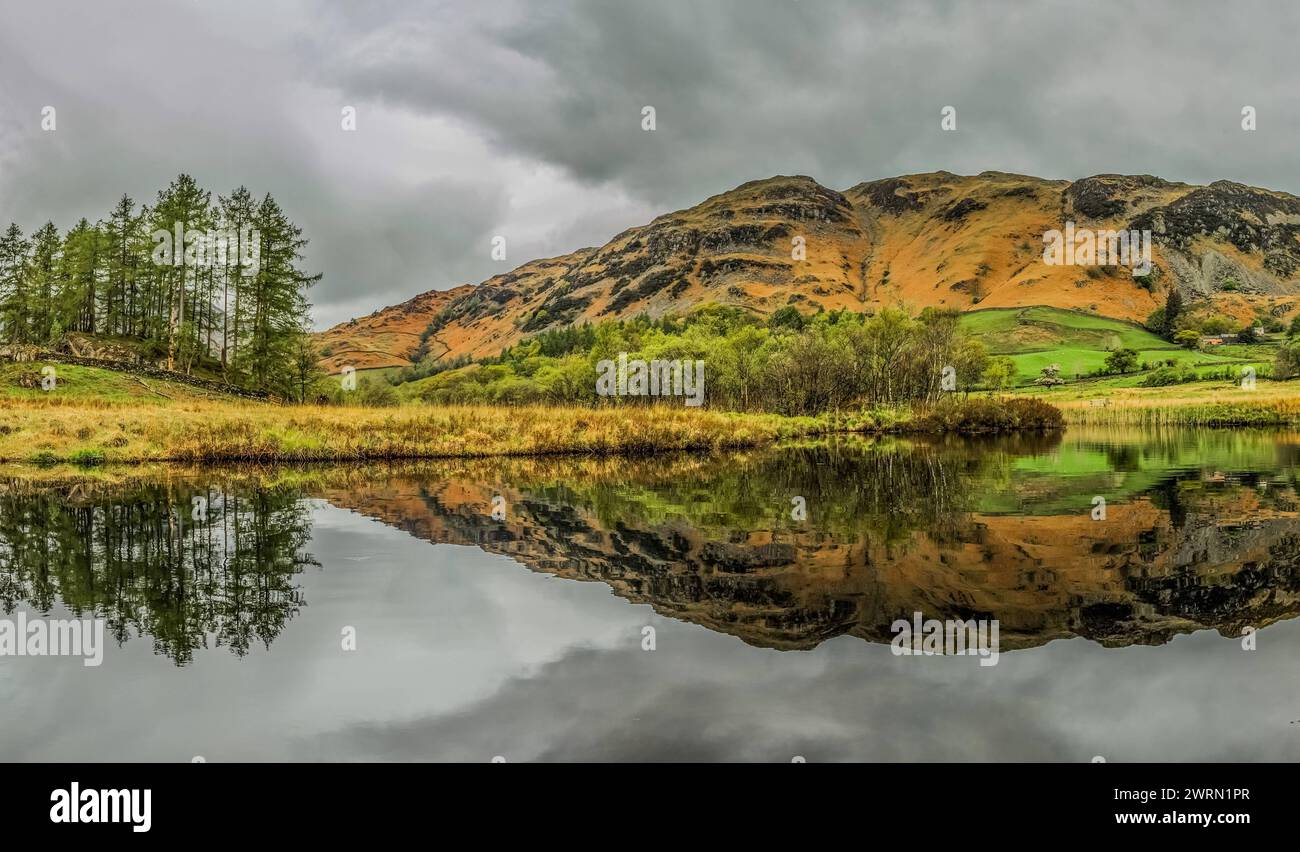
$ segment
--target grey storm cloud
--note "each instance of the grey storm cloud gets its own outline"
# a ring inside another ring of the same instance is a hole
[[[321,326],[431,290],[477,281],[534,257],[602,243],[622,229],[755,178],[803,172],[834,188],[895,174],[943,169],[963,173],[995,169],[1064,179],[1102,172],[1150,173],[1193,183],[1225,178],[1300,193],[1300,168],[1291,145],[1300,130],[1300,100],[1291,87],[1300,62],[1289,43],[1300,22],[1300,7],[1285,2],[1018,3],[866,3],[843,0],[626,1],[355,3],[289,3],[0,4],[0,217],[29,227],[102,215],[121,191],[146,201],[180,170],[218,192],[242,184],[277,196],[312,239],[307,265],[326,275],[311,296]],[[59,131],[42,135],[38,111],[47,103],[59,107]],[[510,240],[510,263],[490,259],[490,239],[500,233]],[[357,107],[358,130],[344,134],[338,120],[342,105]],[[1242,132],[1240,110],[1249,104],[1258,111],[1258,130]],[[957,109],[957,131],[939,129],[943,106]],[[655,106],[657,130],[641,130],[641,109]]]
[[[838,187],[903,171],[997,169],[1068,178],[1105,171],[1148,171],[1188,180],[1238,179],[1300,187],[1289,143],[1300,126],[1300,102],[1287,86],[1297,62],[1286,43],[1300,12],[1287,4],[1150,3],[1146,4],[1008,3],[867,4],[843,0],[617,3],[577,0],[548,6],[545,13],[482,4],[455,27],[410,7],[409,17],[375,26],[364,38],[352,32],[332,73],[341,84],[427,111],[449,112],[483,129],[499,148],[559,165],[582,181],[619,183],[660,204],[681,205],[755,177],[801,171]],[[1262,117],[1256,134],[1242,133],[1239,118],[1244,105],[1256,106]],[[958,133],[940,132],[940,109],[948,104],[958,109]],[[642,133],[639,110],[645,103],[657,107],[657,132]],[[382,42],[399,46],[381,57],[371,47]]]

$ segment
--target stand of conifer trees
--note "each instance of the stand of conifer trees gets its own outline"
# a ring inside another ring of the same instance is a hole
[[[143,356],[185,373],[207,372],[235,384],[296,398],[305,377],[296,374],[313,368],[306,289],[321,277],[301,270],[306,239],[269,193],[258,200],[244,186],[216,199],[184,173],[159,192],[155,204],[140,206],[124,194],[105,218],[93,223],[83,218],[64,235],[49,221],[27,237],[16,223],[0,233],[0,343],[56,347],[68,333],[83,333],[128,343]],[[184,235],[179,245],[159,234]]]

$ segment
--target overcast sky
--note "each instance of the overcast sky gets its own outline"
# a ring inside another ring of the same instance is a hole
[[[907,172],[1004,170],[1065,179],[1103,172],[1149,173],[1191,182],[1231,179],[1300,194],[1300,95],[1296,89],[1300,4],[1288,2],[1001,3],[853,2],[849,0],[587,0],[346,3],[193,0],[0,2],[0,225],[13,219],[29,231],[49,218],[65,229],[79,217],[100,218],[123,191],[145,202],[181,170],[222,194],[240,183],[277,197],[310,238],[308,269],[325,273],[311,295],[319,328],[429,290],[476,282],[527,260],[603,243],[619,231],[749,180],[779,174],[805,173],[834,188]],[[957,131],[940,130],[941,109],[957,108]],[[507,237],[507,261],[491,260],[491,239]],[[41,131],[41,109],[57,108],[57,130]],[[1257,108],[1257,131],[1240,129],[1245,105]],[[356,107],[356,131],[341,129],[341,109]],[[641,130],[645,105],[656,107],[656,130]]]

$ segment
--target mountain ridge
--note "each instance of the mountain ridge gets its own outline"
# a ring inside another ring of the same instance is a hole
[[[1300,197],[1222,179],[1201,187],[1148,175],[1101,174],[1070,181],[991,171],[965,176],[939,171],[862,182],[839,192],[805,175],[781,175],[752,181],[619,233],[603,245],[530,261],[478,283],[428,292],[317,334],[327,369],[404,366],[418,359],[485,358],[550,327],[683,312],[709,302],[740,305],[764,315],[791,304],[804,311],[844,309],[873,312],[890,305],[971,309],[1048,305],[1141,323],[1175,286],[1188,301],[1245,322],[1262,309],[1277,317],[1293,314],[1300,302]],[[1144,278],[1121,266],[1048,265],[1043,259],[1043,234],[1070,222],[1087,229],[1150,231],[1154,272]]]

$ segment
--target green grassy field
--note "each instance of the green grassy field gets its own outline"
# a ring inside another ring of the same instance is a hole
[[[398,373],[405,368],[399,367],[381,367],[379,368],[373,368],[357,370],[356,373],[358,380],[367,379],[377,382],[387,380]]]
[[[1028,385],[1039,376],[1043,368],[1053,364],[1059,365],[1064,379],[1073,381],[1101,368],[1110,352],[1121,347],[1137,350],[1139,362],[1164,362],[1171,359],[1177,363],[1206,368],[1231,364],[1271,363],[1273,349],[1266,345],[1224,347],[1213,352],[1192,351],[1179,347],[1132,323],[1068,310],[1046,307],[991,309],[966,313],[961,317],[961,327],[981,340],[994,355],[1008,355],[1017,366],[1016,385]],[[1116,387],[1135,386],[1141,379],[1139,374],[1105,379]]]
[[[181,401],[229,399],[225,395],[186,384],[151,378],[138,378],[126,372],[60,363],[49,363],[54,369],[54,388],[48,392],[39,385],[48,362],[36,361],[25,363],[0,362],[0,401],[39,401],[50,405],[93,404],[107,403],[160,404]],[[22,387],[23,383],[35,386]]]

